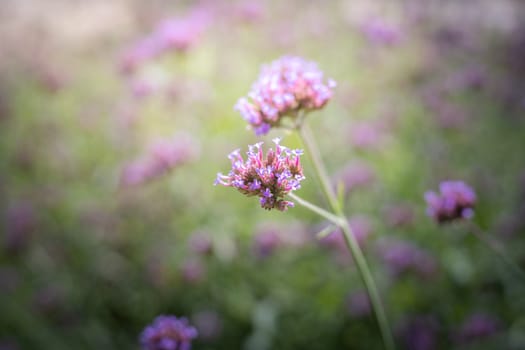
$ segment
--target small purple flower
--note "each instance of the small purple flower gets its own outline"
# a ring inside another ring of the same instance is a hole
[[[199,333],[199,338],[210,341],[219,337],[221,333],[223,328],[223,324],[222,319],[218,313],[212,310],[205,310],[194,314],[191,318],[197,329]]]
[[[36,230],[37,226],[35,210],[31,202],[19,201],[8,207],[6,215],[7,223],[6,222],[5,246],[9,252],[16,253],[21,251],[26,248],[32,236]]]
[[[458,338],[459,342],[468,342],[483,338],[490,336],[498,331],[499,326],[499,322],[493,317],[489,315],[482,313],[475,313],[468,317],[463,323],[459,331]]]
[[[380,18],[371,18],[361,24],[361,30],[364,36],[372,43],[379,45],[385,45],[387,46],[394,45],[400,42],[402,38],[402,34],[399,28],[387,22]]]
[[[140,335],[140,340],[143,350],[191,350],[191,341],[198,336],[197,329],[190,325],[189,324],[186,318],[178,318],[174,316],[169,316],[161,315],[156,318],[151,325],[147,326]]]
[[[349,295],[347,299],[347,309],[351,316],[359,318],[361,317],[368,316],[371,312],[371,305],[370,300],[367,293],[363,290],[359,290]]]
[[[358,163],[353,163],[349,164],[340,170],[338,172],[334,177],[334,183],[337,185],[340,181],[344,186],[345,192],[349,193],[350,192],[359,188],[365,187],[372,184],[376,179],[376,175],[372,167],[365,163],[360,162]]]
[[[232,163],[232,169],[228,175],[218,174],[214,185],[220,184],[235,188],[240,192],[248,196],[259,196],[261,207],[268,210],[275,208],[281,211],[285,211],[290,207],[294,206],[293,202],[284,200],[284,197],[291,192],[300,188],[300,182],[305,178],[302,171],[302,167],[300,163],[300,155],[302,151],[298,150],[291,150],[279,144],[280,139],[273,139],[276,146],[276,150],[269,149],[265,158],[261,147],[262,142],[249,146],[246,162],[242,157],[239,150],[234,151],[228,156]]]
[[[307,61],[299,57],[285,56],[263,67],[258,79],[253,85],[248,98],[241,98],[234,107],[251,126],[257,135],[263,135],[268,133],[271,127],[279,126],[283,117],[288,116],[295,117],[299,110],[310,111],[324,107],[331,98],[336,84],[333,80],[323,81],[323,74],[314,62]]]
[[[255,253],[258,257],[263,258],[267,257],[273,253],[278,247],[282,245],[282,241],[278,231],[279,230],[269,229],[263,229],[256,233],[255,237],[254,235],[253,249]]]
[[[378,251],[381,258],[391,274],[394,276],[398,276],[406,272],[412,271],[424,278],[428,278],[433,276],[437,269],[437,264],[434,257],[424,250],[408,242],[397,240],[385,240],[378,243]]]
[[[405,323],[400,330],[400,335],[407,350],[434,350],[438,348],[438,324],[435,318],[431,316],[416,316],[405,322]]]
[[[213,249],[213,243],[210,236],[207,232],[201,231],[197,231],[192,234],[189,239],[188,244],[190,249],[194,252],[200,255],[208,255],[212,253]]]
[[[126,187],[131,187],[140,185],[163,176],[175,168],[193,160],[198,156],[199,150],[195,140],[189,135],[185,134],[181,134],[171,139],[158,139],[150,146],[145,156],[130,163],[123,170],[121,176],[121,184]]]
[[[442,223],[452,221],[456,219],[469,219],[473,217],[474,213],[473,209],[476,201],[476,195],[472,188],[463,182],[461,181],[445,181],[440,184],[440,194],[430,191],[425,194],[425,199],[428,205],[427,210],[427,214],[439,223]]]

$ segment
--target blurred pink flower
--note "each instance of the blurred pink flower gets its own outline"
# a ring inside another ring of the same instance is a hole
[[[213,248],[212,241],[210,236],[207,232],[201,231],[196,232],[192,233],[188,241],[188,245],[191,251],[200,255],[208,255],[212,253]]]
[[[235,12],[238,18],[246,22],[256,22],[262,19],[264,13],[264,9],[262,4],[258,1],[251,0],[247,0],[242,2],[236,7]]]
[[[27,246],[32,236],[36,229],[36,215],[34,207],[30,202],[24,201],[20,201],[15,203],[14,203],[8,207],[6,215],[7,223],[5,239],[5,245],[8,251],[15,253],[19,252]]]
[[[385,220],[387,224],[391,227],[404,227],[408,226],[413,223],[414,218],[414,214],[413,209],[409,206],[405,204],[398,204],[396,205],[392,205],[387,207],[385,211]]]
[[[474,313],[467,317],[462,324],[457,335],[457,340],[460,342],[470,342],[488,337],[492,335],[498,331],[500,327],[499,321],[494,317],[490,315],[483,313]]]
[[[380,45],[384,45],[389,46],[397,44],[402,40],[402,33],[399,27],[392,24],[379,17],[374,17],[368,19],[360,24],[360,30],[365,37],[370,43]]]
[[[205,267],[201,261],[197,259],[190,259],[185,261],[182,265],[180,269],[181,276],[184,281],[191,283],[197,283],[202,281],[205,276],[206,272]]]
[[[375,181],[376,177],[374,170],[367,164],[363,162],[354,162],[347,165],[339,171],[334,177],[333,181],[336,187],[339,182],[342,182],[344,186],[345,192],[348,193],[356,189],[367,186],[371,184]]]
[[[347,305],[347,309],[350,315],[357,318],[366,316],[371,313],[371,304],[367,292],[363,290],[358,291],[354,292],[348,296],[346,303]]]
[[[434,257],[426,251],[409,242],[392,239],[385,239],[377,243],[377,250],[386,267],[393,276],[398,276],[407,272],[414,272],[418,275],[424,278],[430,278],[437,272],[437,263]]]
[[[337,228],[333,232],[322,238],[319,242],[321,245],[325,246],[334,252],[336,261],[343,265],[351,264],[353,261],[351,254],[346,245],[345,237],[341,229]],[[363,248],[368,238],[373,232],[372,225],[368,217],[361,215],[352,216],[348,221],[353,234],[361,248]]]
[[[132,74],[146,62],[159,56],[173,51],[178,52],[185,52],[198,41],[211,20],[211,16],[210,12],[203,9],[199,9],[182,18],[171,18],[160,21],[154,30],[148,35],[139,40],[124,51],[120,58],[119,65],[119,70],[124,74]]]
[[[193,314],[191,318],[193,323],[197,329],[199,335],[199,339],[210,340],[216,339],[222,332],[223,324],[222,320],[220,316],[217,312],[210,310],[205,310]]]
[[[188,134],[180,134],[170,139],[159,139],[151,144],[145,156],[128,164],[123,170],[121,176],[121,185],[127,187],[140,185],[163,176],[175,168],[191,161],[198,157],[199,151],[196,141]]]
[[[353,146],[357,148],[366,150],[377,149],[384,145],[386,137],[386,127],[383,122],[373,121],[361,121],[352,125],[350,132],[350,139]]]

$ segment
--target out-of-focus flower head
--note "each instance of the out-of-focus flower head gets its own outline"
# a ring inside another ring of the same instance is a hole
[[[261,258],[265,258],[272,254],[277,249],[281,247],[298,248],[303,246],[308,242],[309,236],[303,224],[299,222],[288,222],[284,225],[276,222],[264,222],[256,228],[253,239],[253,250],[257,257]]]
[[[347,309],[351,316],[356,317],[361,317],[369,315],[371,312],[371,305],[370,300],[367,293],[363,289],[358,291],[354,292],[348,296],[346,303],[347,305]]]
[[[249,146],[246,162],[242,157],[239,150],[234,151],[228,156],[232,163],[232,168],[228,175],[218,173],[215,185],[220,184],[230,187],[234,187],[240,192],[248,196],[258,196],[260,199],[260,204],[262,208],[269,210],[276,208],[281,211],[285,211],[290,207],[294,206],[293,202],[285,200],[284,197],[291,192],[300,188],[300,182],[305,178],[303,174],[300,158],[303,151],[298,149],[292,150],[280,145],[280,141],[278,138],[273,140],[276,145],[275,151],[270,148],[265,158],[262,148],[262,142]]]
[[[352,233],[361,247],[364,245],[367,239],[372,233],[372,225],[368,217],[361,215],[357,215],[352,217],[348,220]],[[344,235],[341,229],[337,228],[331,233],[322,239],[320,242],[330,247],[336,248],[342,252],[348,253],[348,249],[346,245]]]
[[[5,243],[7,250],[14,253],[22,251],[27,245],[33,233],[36,229],[36,218],[35,211],[32,204],[29,202],[20,201],[8,207],[6,215],[7,223],[5,239]]]
[[[400,203],[401,204],[392,205],[387,207],[384,212],[386,224],[391,227],[404,227],[409,226],[413,223],[414,219],[414,214],[413,210],[409,205]]]
[[[434,257],[427,252],[409,242],[394,240],[385,240],[378,243],[378,252],[385,265],[393,276],[398,276],[406,272],[414,272],[424,278],[433,276],[437,269],[437,264]]]
[[[183,317],[179,318],[172,316],[160,315],[153,322],[144,329],[140,336],[140,340],[143,350],[190,350],[192,340],[196,338],[198,334],[197,330],[188,323],[187,319]]]
[[[171,139],[159,139],[151,144],[145,156],[128,164],[123,170],[121,176],[121,184],[125,186],[137,186],[162,176],[166,174],[173,169],[179,166],[189,162],[196,158],[199,152],[199,148],[194,140],[190,135],[184,134],[180,134]]]
[[[295,117],[301,109],[305,112],[322,108],[331,99],[336,82],[330,79],[325,83],[323,73],[318,68],[316,63],[292,56],[285,56],[263,67],[247,98],[240,98],[235,107],[254,130],[257,136],[267,134],[271,128],[279,126],[282,118],[286,116]]]
[[[367,186],[373,183],[376,178],[373,168],[367,164],[363,162],[355,162],[347,165],[339,171],[334,177],[334,181],[336,184],[340,182],[344,185],[345,192],[350,192],[356,189]]]
[[[476,201],[476,195],[473,189],[462,181],[445,181],[440,184],[440,194],[430,191],[425,193],[425,199],[427,203],[427,214],[439,223],[449,222],[458,219],[468,219],[473,217],[474,213],[473,209]]]
[[[274,229],[270,228],[265,228],[258,231],[255,235],[253,241],[253,247],[254,251],[258,257],[264,258],[272,254],[278,247],[282,245],[282,241],[278,231]]]
[[[463,323],[460,328],[458,336],[458,340],[461,342],[469,342],[491,336],[493,334],[497,332],[499,328],[499,324],[498,320],[491,316],[487,314],[481,313],[474,313],[467,318]]]
[[[435,318],[427,315],[428,316],[417,316],[405,321],[400,330],[400,335],[407,350],[434,350],[438,348],[438,324]]]
[[[192,283],[199,283],[204,279],[206,272],[204,264],[198,259],[187,259],[180,268],[181,276],[185,282]]]
[[[222,319],[218,313],[212,310],[204,310],[192,315],[191,319],[195,325],[199,333],[199,339],[212,340],[216,338],[220,335],[222,331],[223,325]]]
[[[360,29],[363,34],[369,42],[379,45],[393,45],[397,44],[401,41],[402,37],[402,33],[398,27],[393,25],[378,17],[374,17],[369,19],[361,24]]]
[[[386,130],[386,125],[383,123],[375,121],[360,121],[362,122],[355,123],[350,130],[350,139],[353,146],[359,149],[366,150],[372,150],[381,148],[384,144],[387,135]]]
[[[260,1],[247,0],[240,3],[235,9],[235,13],[239,19],[245,22],[256,22],[262,19],[264,15],[264,7]]]
[[[182,18],[171,18],[162,20],[152,32],[125,50],[120,59],[119,66],[121,72],[125,74],[129,74],[133,73],[141,66],[148,61],[169,52],[185,52],[198,41],[211,19],[210,12],[201,9],[193,12],[187,16]]]
[[[189,248],[194,252],[200,255],[207,255],[212,253],[213,249],[213,243],[208,233],[204,231],[196,231],[189,237],[188,244]]]

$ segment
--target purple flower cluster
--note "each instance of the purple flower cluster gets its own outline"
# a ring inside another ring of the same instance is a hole
[[[143,349],[146,350],[191,350],[191,341],[198,336],[197,330],[189,324],[186,318],[178,318],[174,316],[167,316],[161,315],[156,318],[151,325],[147,326],[143,331],[140,337],[140,341]]]
[[[432,277],[437,269],[437,263],[432,255],[418,247],[408,242],[396,240],[385,240],[378,243],[378,251],[381,258],[385,265],[393,276],[398,276],[407,272],[414,272],[424,278]]]
[[[198,152],[195,142],[189,135],[181,134],[172,139],[160,139],[151,145],[146,155],[141,158],[130,163],[123,170],[121,176],[121,184],[124,186],[135,186],[140,185],[164,175],[174,168],[190,161],[196,157]]]
[[[474,216],[474,212],[473,208],[476,201],[476,195],[473,189],[462,181],[445,181],[441,183],[439,188],[440,192],[439,194],[431,191],[425,193],[425,199],[428,205],[427,210],[427,214],[439,223],[447,222],[462,218],[468,219]]]
[[[458,336],[458,340],[461,342],[468,342],[488,337],[492,335],[497,332],[500,326],[498,320],[491,316],[487,314],[481,313],[476,313],[471,315],[465,320],[461,326]]]
[[[427,315],[418,315],[420,316],[415,316],[410,319],[406,320],[399,330],[399,334],[407,350],[436,350],[439,346],[439,325],[437,321],[433,316]]]
[[[333,80],[323,81],[323,72],[319,70],[316,64],[299,57],[285,56],[263,67],[258,79],[254,84],[247,98],[241,98],[234,107],[251,126],[257,135],[267,134],[271,127],[278,126],[284,116],[296,116],[299,110],[313,110],[323,108],[331,98],[336,84]]]
[[[387,22],[380,18],[372,18],[361,24],[361,31],[366,38],[372,43],[379,45],[394,45],[400,42],[402,38],[402,34],[399,28]]]
[[[233,187],[243,194],[250,196],[256,196],[260,197],[260,203],[262,208],[270,210],[276,208],[281,211],[285,211],[289,207],[293,207],[293,202],[284,200],[285,196],[292,191],[300,188],[300,183],[304,178],[300,161],[300,156],[303,151],[298,149],[291,150],[279,144],[280,139],[273,139],[277,149],[274,151],[270,148],[265,158],[261,147],[263,141],[249,147],[247,154],[247,159],[245,162],[238,149],[234,151],[228,156],[232,163],[232,168],[228,175],[218,174],[214,185],[220,184]]]
[[[125,74],[131,74],[144,63],[161,55],[168,52],[184,52],[197,42],[210,20],[210,15],[207,11],[199,10],[184,18],[171,18],[160,22],[152,33],[143,38],[127,49],[122,55],[119,63],[121,71]]]

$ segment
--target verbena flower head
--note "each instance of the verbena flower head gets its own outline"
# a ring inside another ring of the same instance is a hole
[[[299,110],[308,111],[323,108],[331,98],[336,84],[333,80],[323,81],[323,72],[319,70],[316,64],[298,57],[285,56],[263,67],[247,98],[241,98],[234,107],[251,126],[257,135],[267,134],[271,127],[279,126],[282,118],[286,116],[295,116]]]
[[[153,323],[145,328],[140,337],[140,341],[143,349],[146,350],[191,350],[191,341],[197,337],[197,330],[192,326],[190,326],[186,318],[178,318],[174,316],[167,316],[161,315],[156,318]]]
[[[249,146],[246,162],[242,157],[239,150],[234,151],[228,156],[232,163],[232,168],[228,175],[218,174],[214,185],[220,184],[236,188],[240,192],[249,196],[259,196],[261,207],[269,210],[276,208],[281,211],[285,211],[289,207],[293,207],[294,203],[290,201],[284,200],[284,197],[292,191],[300,188],[300,182],[305,178],[303,174],[300,157],[303,151],[298,149],[294,150],[289,149],[279,144],[280,139],[274,139],[276,146],[275,151],[270,148],[265,157],[261,147],[263,143],[262,142]]]
[[[430,191],[425,194],[425,199],[428,205],[427,214],[439,223],[447,222],[462,218],[469,219],[475,214],[473,209],[476,201],[476,195],[473,189],[462,181],[445,181],[440,184],[440,194]]]
[[[499,323],[497,319],[487,314],[481,313],[476,313],[469,316],[463,323],[460,328],[458,336],[458,340],[461,342],[468,342],[481,339],[492,335],[498,331],[499,327]]]

